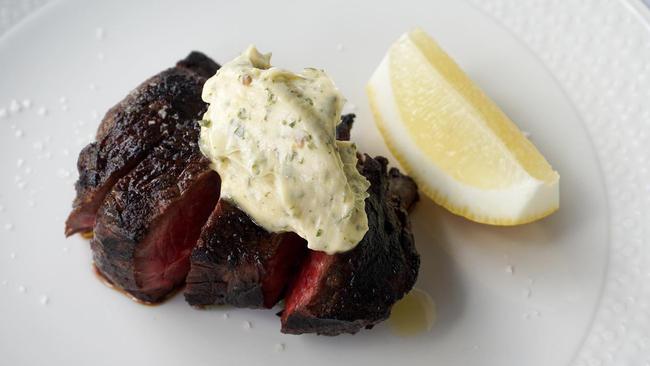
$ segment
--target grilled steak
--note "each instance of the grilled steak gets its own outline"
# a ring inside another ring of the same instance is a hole
[[[342,115],[341,118],[341,122],[337,125],[336,130],[336,139],[343,141],[350,141],[350,135],[351,131],[356,115],[351,113],[350,114]]]
[[[203,83],[219,66],[201,53],[193,52],[173,68],[164,71],[145,82],[109,112],[98,128],[97,143],[91,144],[82,153],[79,160],[80,178],[77,184],[78,194],[74,210],[68,221],[68,233],[85,230],[94,223],[94,238],[91,242],[95,264],[100,273],[116,286],[143,302],[159,302],[183,282],[189,268],[189,254],[197,239],[201,228],[218,200],[219,188],[219,176],[210,169],[208,160],[200,153],[197,144],[200,129],[197,123],[207,108],[200,95]],[[86,217],[80,226],[78,217]]]
[[[179,62],[176,67],[168,69],[142,83],[122,101],[108,111],[98,129],[95,142],[88,145],[81,151],[78,161],[79,178],[75,186],[77,194],[73,204],[73,209],[66,222],[65,234],[69,236],[75,233],[92,231],[97,210],[114,184],[143,160],[163,140],[174,134],[178,121],[198,119],[205,110],[205,104],[201,99],[202,86],[208,76],[212,76],[219,66],[206,56],[197,52],[192,52],[187,58]]]
[[[197,147],[199,128],[196,120],[188,120],[177,124],[174,134],[160,143],[136,168],[117,182],[99,209],[91,245],[96,266],[107,279],[139,300],[153,302],[164,300],[175,288],[182,284],[189,269],[189,255],[199,236],[201,228],[218,200],[219,190],[219,177],[209,166],[209,160],[202,156]]]
[[[414,207],[415,203],[419,200],[419,196],[416,183],[412,178],[401,173],[398,169],[393,167],[388,171],[389,191],[388,195],[395,206],[400,208],[403,212],[409,212]]]
[[[415,184],[408,185],[401,174],[387,175],[387,159],[379,157],[374,159],[366,155],[359,162],[359,171],[370,181],[369,196],[366,200],[366,211],[369,222],[369,230],[360,243],[351,251],[333,255],[328,255],[322,252],[310,251],[285,299],[286,306],[281,315],[282,332],[291,334],[314,333],[326,335],[337,335],[343,333],[355,333],[364,327],[369,328],[389,317],[391,306],[411,289],[416,280],[420,262],[415,247],[407,214],[405,209],[413,204],[418,194],[410,191],[416,189]]]
[[[191,268],[186,281],[185,297],[189,304],[196,306],[219,304],[228,304],[239,307],[257,308],[262,307],[270,308],[280,299],[287,284],[307,251],[305,241],[294,233],[270,233],[255,224],[251,218],[228,201],[221,199],[201,233],[201,237],[191,256]],[[343,115],[337,129],[337,140],[348,140],[354,120],[354,114]]]
[[[200,94],[204,83],[220,67],[202,53],[194,52],[175,66],[147,80],[109,111],[98,128],[96,141],[83,148],[78,160],[79,178],[76,184],[77,195],[66,225],[66,235],[94,230],[91,246],[96,269],[110,282],[139,300],[152,303],[162,301],[186,281],[185,297],[190,304],[198,306],[227,303],[238,307],[271,308],[285,295],[286,305],[281,317],[283,333],[314,333],[332,335],[357,332],[364,327],[369,328],[388,317],[393,304],[412,288],[417,276],[420,258],[415,250],[407,212],[419,198],[414,181],[394,168],[387,172],[387,160],[381,157],[360,156],[358,169],[371,183],[366,201],[369,230],[357,247],[349,252],[333,255],[308,250],[305,241],[294,233],[270,233],[260,227],[246,214],[225,199],[219,200],[219,177],[210,167],[210,161],[202,155],[197,145],[200,129],[197,122],[206,110]],[[355,115],[345,115],[337,128],[337,140],[348,140]]]
[[[272,307],[279,300],[288,281],[290,275],[294,274],[306,250],[306,242],[294,233],[270,233],[257,225],[243,212],[226,200],[222,198],[202,231],[201,237],[191,256],[191,269],[186,279],[185,299],[192,305],[229,304],[240,307]]]

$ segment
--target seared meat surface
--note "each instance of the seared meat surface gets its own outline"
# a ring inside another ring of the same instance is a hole
[[[206,56],[197,52],[193,52],[174,67],[166,70],[149,79],[140,85],[123,100],[107,112],[97,131],[96,141],[88,145],[81,151],[78,161],[79,178],[75,185],[77,194],[73,204],[73,209],[66,222],[65,232],[67,236],[80,232],[88,232],[93,229],[96,212],[113,185],[122,177],[126,175],[151,153],[152,149],[174,133],[179,121],[200,119],[205,110],[205,104],[201,99],[201,88],[206,79],[218,70],[218,65]]]
[[[198,124],[190,119],[185,126],[178,126],[174,135],[164,141],[131,172],[119,180],[106,197],[98,213],[93,238],[91,242],[95,264],[102,274],[113,283],[139,300],[153,302],[164,300],[173,290],[183,283],[189,268],[189,255],[198,238],[202,226],[217,202],[219,193],[219,176],[209,167],[209,161],[195,148],[198,137]]]
[[[270,233],[257,225],[243,212],[226,200],[222,198],[202,231],[200,240],[191,255],[191,269],[187,277],[187,285],[185,291],[185,299],[192,305],[228,304],[239,307],[257,308],[262,307],[270,308],[279,300],[289,279],[295,272],[306,251],[306,242],[294,233]]]
[[[336,139],[343,141],[350,141],[350,135],[351,131],[356,115],[351,113],[352,114],[341,115],[341,122],[337,125],[336,130]]]
[[[320,252],[311,251],[304,262],[285,299],[286,306],[281,315],[282,332],[291,334],[314,333],[325,335],[337,335],[343,333],[356,333],[362,328],[368,328],[388,318],[392,305],[412,288],[416,280],[420,263],[405,207],[411,207],[412,203],[392,195],[396,188],[391,189],[392,184],[402,183],[387,174],[387,159],[380,157],[374,158],[364,155],[357,166],[360,171],[370,182],[369,196],[366,200],[366,211],[369,222],[369,230],[359,244],[349,252],[330,255]],[[416,200],[417,194],[412,192],[403,196]]]
[[[208,160],[200,153],[197,144],[200,129],[197,122],[208,107],[201,99],[201,88],[206,79],[217,71],[218,65],[206,56],[194,51],[173,68],[168,69],[146,81],[108,112],[98,129],[97,140],[82,151],[79,160],[80,177],[77,183],[77,197],[66,226],[66,234],[94,229],[94,237],[91,243],[95,264],[99,272],[113,284],[141,301],[160,302],[183,283],[189,267],[189,254],[197,239],[202,225],[218,201],[219,187],[219,176],[210,169]]]

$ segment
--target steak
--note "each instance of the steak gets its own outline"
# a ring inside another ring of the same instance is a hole
[[[350,141],[350,135],[351,131],[356,115],[351,113],[350,114],[342,115],[340,123],[336,126],[336,139],[343,141]]]
[[[79,160],[80,178],[77,184],[78,197],[68,223],[68,234],[94,227],[94,237],[91,244],[96,269],[111,283],[140,301],[153,303],[161,301],[182,284],[189,269],[189,255],[198,238],[202,226],[217,202],[219,193],[219,177],[210,167],[210,161],[201,154],[197,144],[200,130],[197,122],[205,112],[207,106],[201,99],[201,91],[206,78],[216,72],[218,65],[201,53],[192,52],[188,57],[142,84],[121,102],[110,110],[98,128],[97,141],[83,150]]]
[[[80,232],[90,232],[94,226],[96,213],[106,195],[118,180],[126,175],[149,155],[152,150],[163,140],[174,134],[178,121],[199,119],[205,111],[205,104],[201,99],[202,86],[206,79],[214,74],[219,66],[205,55],[193,51],[188,57],[178,62],[176,66],[157,74],[140,85],[123,100],[107,112],[98,129],[95,141],[86,146],[81,152],[78,159],[79,178],[75,185],[77,194],[73,204],[73,209],[66,222],[65,232],[67,236]]]
[[[306,241],[293,233],[270,233],[254,223],[252,219],[227,200],[221,198],[210,218],[202,230],[201,237],[191,256],[191,268],[186,281],[185,297],[188,303],[195,306],[219,304],[228,304],[239,307],[259,308],[263,307],[270,308],[280,299],[290,276],[294,274],[306,251]]]
[[[202,306],[220,304],[228,304],[239,307],[258,308],[269,308],[275,305],[284,293],[286,285],[296,272],[299,264],[307,252],[306,241],[293,233],[270,233],[257,225],[248,215],[226,200],[222,198],[203,229],[198,243],[191,255],[191,268],[186,281],[185,297],[188,303],[194,306]],[[338,140],[348,140],[355,117],[354,113],[342,116],[341,121],[337,126],[336,134]]]
[[[337,335],[343,333],[356,333],[362,328],[369,328],[388,318],[392,305],[411,289],[416,281],[420,262],[415,246],[406,209],[412,206],[417,198],[416,185],[400,174],[387,172],[387,159],[380,157],[374,159],[365,154],[359,161],[358,170],[370,181],[369,196],[365,202],[370,229],[359,244],[350,251],[329,256],[325,252],[310,251],[288,292],[285,301],[286,306],[281,315],[282,332],[291,334],[314,333],[325,335]]]
[[[216,204],[219,194],[219,177],[210,167],[210,162],[200,152],[197,146],[199,131],[198,123],[193,119],[177,123],[174,134],[160,143],[135,169],[119,180],[108,194],[98,212],[91,245],[95,264],[99,270],[110,282],[139,300],[154,303],[163,300],[183,283],[189,269],[189,255],[199,236],[202,227]]]
[[[404,212],[410,212],[415,205],[416,202],[419,201],[419,197],[417,185],[412,178],[403,174],[397,168],[393,167],[388,172],[389,191],[388,195],[394,206],[399,207]]]
[[[271,308],[284,296],[286,305],[281,316],[282,332],[291,334],[314,333],[329,335],[358,332],[363,327],[369,328],[388,317],[393,304],[413,287],[419,268],[419,257],[415,249],[408,213],[418,199],[417,188],[413,180],[394,168],[387,170],[387,159],[359,155],[358,169],[371,183],[366,201],[369,229],[361,242],[351,251],[334,255],[308,250],[305,240],[293,233],[271,233],[260,227],[246,214],[226,199],[219,199],[220,179],[198,147],[200,128],[197,122],[205,112],[207,105],[200,99],[204,82],[220,67],[204,54],[193,52],[174,66],[147,80],[108,112],[97,130],[96,141],[83,148],[78,161],[79,177],[73,209],[66,223],[66,235],[93,230],[91,245],[96,270],[109,282],[142,302],[155,303],[164,300],[186,282],[185,298],[193,306],[229,304],[239,307]],[[336,128],[337,140],[349,140],[354,118],[353,114],[344,116]]]

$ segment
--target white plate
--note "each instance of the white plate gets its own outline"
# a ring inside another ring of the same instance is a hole
[[[0,120],[0,206],[0,363],[8,365],[91,365],[150,364],[164,365],[279,364],[472,365],[650,365],[650,230],[650,186],[648,136],[650,117],[650,26],[645,8],[632,1],[559,0],[538,2],[513,0],[439,1],[428,4],[405,1],[379,3],[271,1],[252,2],[86,1],[51,2],[0,39],[0,112],[9,111]],[[264,51],[274,51],[274,64],[294,69],[312,65],[326,69],[357,109],[358,119],[352,137],[365,152],[389,155],[372,121],[364,93],[364,84],[392,40],[416,25],[433,35],[526,132],[562,176],[562,207],[557,214],[534,224],[513,228],[497,228],[474,224],[453,216],[423,199],[412,216],[422,266],[417,286],[431,294],[438,308],[438,319],[431,332],[410,338],[396,337],[386,324],[350,337],[282,336],[275,312],[228,309],[197,311],[185,305],[181,295],[159,307],[140,306],[101,284],[92,273],[88,243],[79,237],[63,238],[63,222],[73,198],[76,154],[92,135],[103,112],[145,78],[171,65],[191,50],[200,49],[221,62],[230,59],[252,42]],[[31,100],[31,106],[13,114],[10,100]],[[243,322],[250,321],[253,329],[244,329]]]

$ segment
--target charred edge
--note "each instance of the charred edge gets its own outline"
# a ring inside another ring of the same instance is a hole
[[[189,269],[189,257],[176,259],[188,261],[187,270],[180,274],[170,286],[166,284],[161,287],[143,288],[144,284],[138,277],[144,270],[138,262],[138,251],[157,243],[152,242],[160,232],[168,232],[180,236],[179,231],[169,226],[177,223],[171,216],[179,214],[178,210],[187,205],[189,201],[198,202],[204,207],[194,208],[194,214],[188,219],[193,225],[189,232],[184,232],[182,237],[165,237],[169,246],[185,239],[190,250],[196,243],[201,229],[218,199],[219,176],[213,171],[208,171],[199,178],[171,205],[167,207],[162,215],[148,225],[145,237],[141,241],[131,233],[124,232],[121,227],[110,220],[107,224],[104,218],[98,217],[98,224],[95,228],[95,237],[91,242],[95,264],[104,277],[132,297],[148,303],[158,303],[164,301],[177,291],[183,284]],[[211,196],[204,196],[207,192]]]
[[[220,65],[207,56],[201,52],[197,51],[191,51],[191,53],[184,59],[180,61],[175,65],[178,67],[185,68],[196,73],[201,76],[207,79],[215,74],[220,67]]]
[[[77,166],[79,173],[79,178],[75,185],[77,194],[73,205],[73,209],[66,221],[64,233],[68,237],[77,233],[91,231],[95,224],[97,211],[114,185],[144,160],[164,139],[165,133],[158,139],[142,146],[142,150],[137,156],[133,156],[124,166],[112,172],[106,177],[100,177],[101,172],[97,171],[98,157],[103,141],[120,117],[122,110],[128,109],[130,104],[134,103],[138,100],[137,93],[132,92],[121,101],[110,109],[104,117],[97,131],[97,140],[102,142],[94,142],[86,146],[79,155]],[[198,78],[205,79],[213,75],[220,68],[218,64],[202,53],[193,51],[185,58],[177,63],[176,68],[186,70]],[[159,79],[168,73],[173,72],[174,68],[170,68],[152,77],[139,85],[135,90],[147,94],[142,89],[157,83]],[[174,133],[175,125],[171,123],[167,135]]]
[[[85,201],[81,203],[75,203],[73,210],[68,217],[65,224],[65,236],[67,237],[79,233],[83,233],[84,237],[88,236],[92,237],[92,232],[95,225],[97,212],[104,201],[106,196],[120,179],[125,176],[149,156],[155,146],[145,150],[143,154],[116,171],[108,177],[101,187],[93,192],[83,192],[83,188],[80,181],[76,182],[75,187],[77,191],[77,197]],[[79,169],[80,176],[83,174],[81,166]],[[88,194],[92,197],[83,197]]]
[[[256,308],[269,308],[275,305],[284,293],[289,277],[293,275],[306,250],[306,244],[303,239],[292,233],[270,233],[255,224],[250,217],[226,200],[221,199],[202,230],[201,237],[191,256],[191,268],[186,280],[185,299],[191,306],[199,306],[229,304],[237,307]]]
[[[340,141],[350,141],[351,130],[353,126],[356,115],[351,113],[351,114],[342,115],[340,123],[336,126],[336,139]]]

